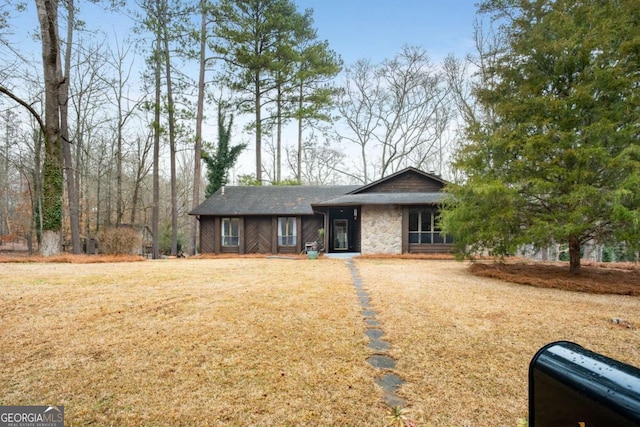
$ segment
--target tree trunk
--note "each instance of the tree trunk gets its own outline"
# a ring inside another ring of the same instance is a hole
[[[177,237],[178,223],[177,200],[176,152],[175,123],[175,105],[173,97],[171,65],[171,60],[168,37],[167,24],[163,17],[163,53],[165,64],[167,95],[168,124],[169,132],[170,160],[170,180],[171,202],[171,226],[172,234],[171,247],[170,251],[173,256],[177,255]],[[167,10],[162,10],[163,16],[166,16]]]
[[[96,182],[96,211],[95,209],[96,214],[94,219],[95,229],[96,234],[99,230],[99,228],[101,221],[100,219],[101,205],[102,180],[99,171]],[[101,160],[98,164],[99,167],[98,170],[102,170],[101,164]],[[90,206],[88,202],[86,206]]]
[[[139,190],[139,181],[136,180],[134,187],[131,205],[130,224],[135,224],[136,216],[137,205],[139,194],[138,196]]]
[[[569,247],[570,269],[570,274],[580,274],[581,270],[581,248],[580,241],[576,238],[569,238]]]
[[[136,216],[140,190],[141,185],[147,174],[147,168],[146,164],[148,155],[152,144],[152,136],[150,133],[143,147],[140,146],[140,142],[138,140],[138,164],[136,170],[136,177],[134,183],[134,188],[132,200],[132,204],[130,224],[136,224]],[[145,224],[147,219],[145,215]]]
[[[33,137],[34,149],[34,166],[32,172],[33,186],[34,188],[32,202],[32,220],[30,230],[30,235],[29,254],[33,254],[33,244],[32,237],[35,234],[38,245],[38,251],[41,246],[42,216],[42,176],[41,172],[42,168],[42,147],[43,143],[42,138],[42,134],[39,129],[34,131]]]
[[[113,180],[113,159],[115,158],[114,147],[112,143],[109,146],[110,151],[107,162],[106,167],[106,185],[105,189],[106,193],[106,206],[105,213],[103,221],[103,225],[109,227],[112,223],[112,216],[113,212],[112,208]]]
[[[71,53],[73,38],[73,27],[75,22],[75,18],[74,14],[75,8],[73,0],[68,0],[67,5],[68,16],[66,48],[64,66],[64,76],[61,69],[59,80],[61,80],[59,101],[60,105],[60,124],[62,151],[67,188],[67,195],[69,206],[69,214],[72,242],[73,254],[79,254],[82,252],[82,248],[80,236],[79,209],[79,202],[74,170],[69,139],[68,118],[69,93],[71,62]]]
[[[369,181],[368,173],[367,160],[367,155],[365,144],[361,145],[361,156],[363,164],[363,183],[368,185]]]
[[[124,124],[123,120],[121,103],[122,97],[122,85],[119,86],[118,107],[118,117],[116,149],[116,159],[115,157],[116,165],[116,225],[121,225],[122,223],[124,213],[122,183],[122,146],[123,140],[122,129]]]
[[[153,159],[153,180],[152,224],[152,259],[160,259],[159,238],[159,204],[160,200],[159,193],[159,169],[160,135],[160,114],[161,92],[161,59],[159,54],[160,50],[160,30],[157,30],[155,61],[154,65],[155,89],[154,122],[154,136]]]
[[[296,170],[297,177],[297,181],[302,184],[302,156],[303,144],[302,140],[303,134],[303,121],[302,117],[303,99],[303,82],[301,78],[299,88],[298,113],[298,146]]]
[[[45,156],[43,168],[42,241],[41,252],[45,257],[60,253],[61,244],[63,179],[63,171],[61,158],[60,135],[60,112],[58,100],[60,83],[58,79],[58,58],[59,54],[57,10],[58,2],[54,0],[36,0],[36,4],[41,32],[44,84],[45,82],[45,130],[44,134],[45,148]]]
[[[282,85],[280,81],[278,81],[277,86],[277,92],[276,107],[277,115],[276,119],[277,121],[276,162],[276,182],[280,183],[282,178],[281,177],[281,157],[282,135]]]
[[[3,144],[3,151],[0,157],[1,162],[2,160],[2,169],[0,172],[0,185],[2,185],[2,205],[0,221],[0,235],[5,234],[12,234],[12,228],[10,222],[9,206],[10,202],[9,195],[10,170],[9,165],[9,148],[12,137],[11,125],[15,121],[11,111],[7,110],[5,113],[5,132]]]
[[[81,236],[84,232],[88,237],[91,233],[92,210],[95,206],[95,203],[91,203],[91,196],[90,183],[93,183],[88,178],[89,159],[84,156],[84,132],[79,129],[75,134],[74,148],[75,180],[78,193],[78,199],[81,203],[79,209],[81,229]]]
[[[130,109],[127,113],[123,112],[123,104],[126,96],[125,91],[126,85],[129,79],[131,69],[126,72],[124,62],[128,52],[128,48],[122,49],[118,43],[117,48],[117,54],[112,55],[115,70],[118,78],[109,84],[114,94],[117,118],[116,133],[116,150],[115,154],[116,184],[116,217],[115,222],[116,226],[121,225],[125,219],[125,210],[126,206],[123,194],[123,151],[124,137],[123,132],[126,122],[133,112]],[[132,226],[136,223],[131,222]]]
[[[201,13],[200,46],[200,63],[198,83],[196,122],[194,153],[194,173],[192,193],[192,209],[195,209],[199,204],[200,197],[201,167],[202,162],[201,158],[202,146],[202,128],[204,117],[205,74],[206,56],[206,25],[207,19],[206,0],[200,1]],[[198,218],[192,215],[190,227],[189,255],[196,255],[198,227]]]
[[[262,186],[262,171],[261,148],[262,131],[261,114],[261,92],[260,75],[259,71],[256,71],[254,76],[255,82],[255,100],[256,130],[256,142],[255,146],[256,152],[256,179]]]

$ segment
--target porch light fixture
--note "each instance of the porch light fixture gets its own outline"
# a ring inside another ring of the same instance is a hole
[[[354,220],[357,220],[358,213],[358,209],[356,208],[354,208]]]

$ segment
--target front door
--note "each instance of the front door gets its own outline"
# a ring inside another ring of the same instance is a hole
[[[344,251],[348,250],[349,245],[348,238],[348,219],[334,219],[333,224],[333,250],[340,251]]]

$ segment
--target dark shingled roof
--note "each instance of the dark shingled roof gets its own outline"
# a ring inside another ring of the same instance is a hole
[[[314,204],[314,206],[342,206],[365,205],[415,205],[419,204],[424,205],[438,204],[442,203],[447,195],[446,193],[426,193],[405,192],[401,193],[373,193],[351,194],[343,195]]]
[[[344,185],[340,186],[227,186],[219,190],[189,213],[193,215],[237,216],[246,215],[313,215],[312,205],[344,195],[360,187],[351,185]]]

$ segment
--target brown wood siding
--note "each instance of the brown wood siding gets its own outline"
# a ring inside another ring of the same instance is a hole
[[[409,244],[409,253],[432,254],[447,254],[453,252],[453,245],[449,244]]]
[[[245,217],[245,233],[244,235],[245,247],[246,253],[272,253],[272,218],[267,216],[262,216],[258,217]]]
[[[444,184],[414,172],[410,172],[387,180],[357,193],[386,193],[409,192],[440,192]]]
[[[303,247],[302,238],[302,217],[297,217],[296,220],[296,228],[298,235],[297,233],[296,245],[295,247],[296,253],[301,253]]]
[[[221,243],[221,218],[216,216],[200,216],[200,253],[213,253],[217,254],[224,253],[243,253],[243,248],[242,237],[244,233],[243,228],[243,219],[240,218],[239,230],[240,234],[240,245],[233,247],[223,247]]]
[[[278,253],[283,254],[297,254],[301,252],[299,251],[297,251],[296,246],[278,246]]]
[[[306,242],[318,241],[323,246],[318,233],[319,229],[325,227],[323,214],[310,216],[305,215],[297,218],[297,225],[299,232],[296,246],[286,246],[278,247],[277,242],[277,216],[252,216],[240,218],[239,231],[239,247],[222,247],[221,242],[221,217],[204,216],[200,218],[200,235],[201,253],[245,253],[249,254],[256,253],[274,253],[278,252],[286,254],[300,253],[304,248]],[[354,246],[353,250],[359,251],[361,238],[359,223],[352,224],[353,228],[352,242]]]
[[[218,254],[221,253],[221,221],[220,217],[215,217],[214,220],[214,228],[215,232],[214,241],[214,253]]]
[[[240,254],[244,254],[246,253],[245,248],[246,248],[245,241],[245,218],[240,216],[239,221],[239,240],[238,253]]]
[[[200,217],[200,253],[215,253],[215,242],[216,236],[215,221],[213,217],[203,216],[205,217]]]
[[[315,241],[322,245],[323,243],[320,239],[318,230],[324,227],[323,220],[324,216],[320,215],[316,215],[314,216],[308,216],[302,217],[302,231],[300,241],[301,245],[301,250],[303,249],[305,243]]]
[[[278,252],[278,217],[276,216],[272,216],[274,217],[271,217],[272,230],[271,237],[271,248],[275,248],[274,254]]]

